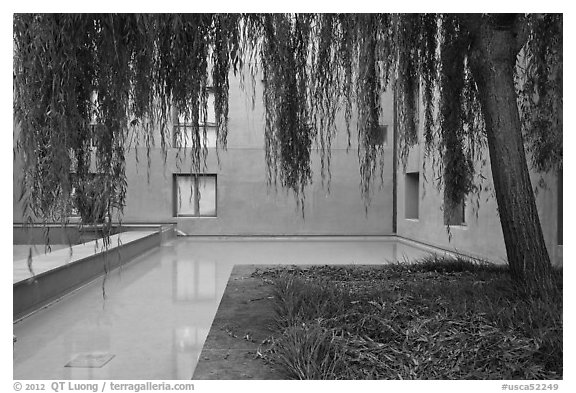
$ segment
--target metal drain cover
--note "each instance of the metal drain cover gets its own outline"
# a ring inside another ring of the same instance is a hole
[[[64,366],[66,367],[91,368],[100,368],[107,364],[115,355],[104,352],[93,352],[91,353],[83,353],[78,355],[73,359]]]

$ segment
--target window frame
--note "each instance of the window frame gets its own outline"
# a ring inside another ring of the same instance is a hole
[[[420,172],[406,172],[404,179],[404,219],[407,220],[417,221],[420,217],[420,190],[421,186],[420,179]],[[409,194],[408,186],[411,190],[415,189],[413,188],[414,182],[416,182],[416,195]],[[415,209],[413,208],[409,210],[409,200],[415,201]],[[410,215],[414,210],[416,214],[411,214]],[[410,181],[411,185],[408,185]]]
[[[202,117],[199,113],[198,122],[198,126],[202,132],[201,137],[202,148],[212,149],[217,147],[217,131],[218,125],[217,120],[215,117],[215,92],[213,86],[207,86],[206,90],[208,94],[207,103],[207,116],[206,121],[202,121]],[[174,148],[189,148],[193,145],[185,143],[187,139],[185,133],[194,127],[192,122],[180,122],[180,115],[176,109],[173,109],[172,143]],[[179,133],[181,141],[177,140],[175,129],[177,128],[181,131]],[[210,112],[214,113],[214,121],[208,121]],[[209,133],[213,133],[213,138],[209,138]],[[211,106],[210,104],[210,97],[213,97]],[[209,143],[212,139],[214,143]],[[204,134],[206,137],[204,140]]]
[[[213,173],[173,173],[173,217],[178,218],[218,218],[218,179],[217,174]],[[200,202],[201,198],[201,194],[198,193],[199,183],[203,177],[214,179],[214,215],[207,215],[201,214]],[[180,198],[178,178],[189,178],[193,185],[193,199],[194,213],[192,214],[187,213],[183,214],[179,213]]]
[[[368,137],[369,139],[369,144],[374,147],[384,147],[388,145],[388,124],[378,124],[375,129],[373,129]]]
[[[450,209],[450,211],[444,210],[444,224],[451,227],[460,227],[467,226],[466,215],[466,197],[464,196],[460,202]],[[461,214],[461,221],[457,221],[453,220],[459,216],[453,214],[458,210],[462,210],[458,213]],[[448,202],[446,200],[444,204],[444,209],[448,206]]]

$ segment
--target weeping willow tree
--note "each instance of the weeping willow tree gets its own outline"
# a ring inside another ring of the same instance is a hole
[[[443,157],[440,163],[445,196],[445,208],[454,205],[474,188],[474,162],[487,143],[495,193],[511,274],[528,293],[546,292],[551,286],[551,267],[542,232],[529,173],[525,150],[525,138],[532,155],[533,167],[538,170],[559,170],[562,166],[562,15],[473,14],[469,15],[413,15],[400,17],[400,31],[408,32],[408,37],[401,50],[408,50],[405,61],[407,72],[398,79],[407,86],[401,90],[408,93],[415,84],[412,79],[419,77],[423,88],[425,120],[424,132],[427,147],[437,149]],[[437,91],[438,127],[434,129],[432,116]],[[412,101],[406,101],[408,108]]]
[[[72,205],[71,191],[87,183],[90,165],[96,165],[102,179],[93,198],[110,223],[114,212],[121,212],[126,200],[125,147],[135,137],[149,147],[154,144],[154,130],[160,130],[160,146],[165,149],[171,116],[176,111],[188,119],[192,170],[199,173],[205,165],[207,152],[202,143],[206,133],[199,124],[207,117],[207,87],[214,89],[218,149],[226,149],[229,75],[247,70],[254,81],[262,76],[264,89],[266,162],[269,182],[293,191],[303,204],[306,187],[312,182],[311,150],[319,148],[322,179],[330,179],[330,151],[339,115],[344,117],[349,142],[356,123],[361,195],[368,205],[373,184],[383,172],[383,146],[373,142],[381,113],[380,95],[387,89],[396,90],[400,149],[404,156],[417,141],[420,99],[423,103],[423,130],[428,154],[443,157],[434,164],[440,173],[446,208],[459,201],[474,188],[475,162],[487,144],[508,259],[514,279],[532,294],[550,287],[551,267],[538,217],[525,154],[525,137],[537,170],[562,167],[562,15],[459,14],[314,14],[60,15],[14,15],[14,115],[19,134],[17,148],[24,158],[23,197],[26,217],[66,217]],[[91,163],[90,144],[96,145],[95,163]],[[68,175],[72,162],[78,175],[73,179]]]

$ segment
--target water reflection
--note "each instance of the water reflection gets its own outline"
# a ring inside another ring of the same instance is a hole
[[[217,298],[216,287],[216,265],[215,261],[211,261],[195,259],[173,259],[174,303],[190,303],[198,301],[213,301]]]
[[[176,379],[190,379],[201,352],[203,344],[207,336],[219,302],[218,283],[219,264],[214,258],[210,258],[206,248],[202,244],[197,247],[191,247],[182,242],[177,242],[166,254],[170,259],[170,264],[172,272],[172,301],[176,310],[176,320],[172,335],[172,363],[171,378]]]
[[[199,358],[203,344],[208,334],[209,329],[205,327],[191,326],[182,326],[174,329],[173,355],[174,363],[174,369],[173,379],[189,379],[190,377],[191,370],[193,370]]]

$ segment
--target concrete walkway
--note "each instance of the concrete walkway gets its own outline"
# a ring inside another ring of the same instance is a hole
[[[199,359],[193,378],[198,380],[211,379],[225,380],[252,379],[264,380],[269,379],[283,379],[283,375],[261,359],[258,355],[261,345],[273,332],[270,327],[274,314],[273,305],[269,298],[271,294],[271,287],[264,284],[260,278],[252,278],[251,274],[260,266],[252,265],[237,265],[233,269],[229,280]]]

